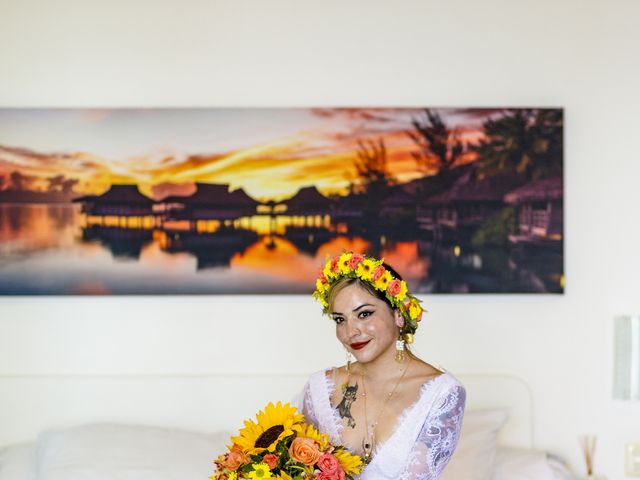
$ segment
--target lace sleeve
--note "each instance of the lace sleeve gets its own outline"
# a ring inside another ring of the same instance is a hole
[[[402,478],[409,480],[437,480],[448,463],[457,445],[465,406],[466,394],[464,387],[459,384],[447,390],[443,396],[434,406],[435,407],[425,420],[411,455],[411,460],[405,474]]]
[[[318,418],[317,417],[314,410],[311,392],[310,382],[307,382],[300,396],[299,405],[299,411],[304,415],[305,419],[308,423],[312,423],[316,428],[319,428]]]

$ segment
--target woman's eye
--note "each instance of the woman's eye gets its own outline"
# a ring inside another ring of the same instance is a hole
[[[345,320],[341,317],[333,317],[334,322],[337,324],[340,324]]]
[[[374,312],[367,311],[363,311],[358,314],[359,318],[365,318],[371,315]]]

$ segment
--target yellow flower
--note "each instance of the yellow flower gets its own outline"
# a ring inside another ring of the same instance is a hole
[[[328,442],[328,434],[321,434],[312,424],[306,425],[302,425],[297,425],[293,427],[293,430],[297,432],[299,437],[303,437],[311,439],[315,441],[318,445],[320,450],[323,451],[325,450]]]
[[[230,473],[227,478],[227,480],[237,480],[238,478],[237,473],[235,472],[230,472]]]
[[[320,294],[324,294],[328,289],[329,288],[329,284],[328,283],[324,283],[319,279],[317,279],[316,282],[316,289]]]
[[[362,466],[362,460],[360,456],[354,455],[347,451],[341,449],[337,449],[332,452],[337,459],[347,475],[351,475],[360,473]]]
[[[327,279],[331,279],[335,277],[336,275],[333,271],[331,267],[332,267],[332,263],[331,259],[329,259],[326,264],[322,271],[322,272]]]
[[[409,307],[409,312],[410,316],[412,319],[416,319],[419,317],[423,310],[417,301],[413,300],[412,300]]]
[[[239,436],[230,438],[232,442],[241,446],[245,454],[252,455],[268,450],[270,452],[274,451],[277,443],[284,438],[294,433],[292,429],[294,425],[304,422],[304,416],[296,411],[298,410],[288,403],[283,405],[279,401],[276,405],[269,403],[265,409],[256,415],[257,423],[250,420],[244,420],[245,427],[239,431]]]
[[[265,463],[260,463],[256,464],[252,464],[254,470],[248,473],[249,479],[257,479],[272,478],[273,476],[267,464]]]
[[[385,291],[386,291],[387,286],[389,283],[393,278],[389,271],[385,271],[375,283],[375,287],[380,290]]]
[[[373,260],[374,259],[367,258],[360,263],[357,268],[356,272],[359,277],[364,280],[371,282],[372,278],[373,271],[379,263]]]
[[[349,264],[349,260],[351,259],[352,253],[348,252],[342,253],[339,258],[338,265],[341,274],[345,274],[350,272],[353,270],[352,269]]]
[[[281,471],[279,475],[279,477],[275,477],[283,480],[293,480],[293,478],[286,473],[287,472]]]

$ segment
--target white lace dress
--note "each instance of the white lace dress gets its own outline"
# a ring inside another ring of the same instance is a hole
[[[365,468],[358,478],[362,480],[435,480],[439,478],[455,449],[458,439],[464,410],[466,395],[464,387],[452,374],[446,372],[423,383],[418,399],[412,406],[408,407],[398,419],[394,433],[383,443],[376,446],[372,460]],[[312,423],[323,433],[327,433],[334,444],[343,444],[341,437],[343,425],[337,410],[332,407],[331,400],[335,387],[333,381],[327,377],[326,371],[322,370],[311,375],[304,389],[300,407],[307,420]]]

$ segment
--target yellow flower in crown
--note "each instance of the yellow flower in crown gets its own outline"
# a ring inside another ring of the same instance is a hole
[[[330,283],[326,282],[323,283],[321,279],[317,279],[316,282],[316,289],[319,293],[324,294],[329,288],[329,284]]]
[[[346,252],[342,254],[341,254],[338,260],[338,267],[341,274],[345,274],[350,273],[351,270],[353,270],[350,263],[351,258],[353,254],[350,252]]]
[[[422,314],[423,310],[419,303],[414,299],[413,298],[409,307],[409,313],[411,318],[418,321],[421,319]]]
[[[393,279],[392,275],[387,270],[381,271],[377,269],[384,269],[384,267],[380,266],[375,269],[373,277],[374,285],[377,289],[382,291],[386,291],[389,284]],[[376,271],[380,272],[376,275]]]
[[[369,258],[367,258],[358,264],[356,271],[357,275],[362,279],[366,281],[371,282],[374,269],[381,263]]]

